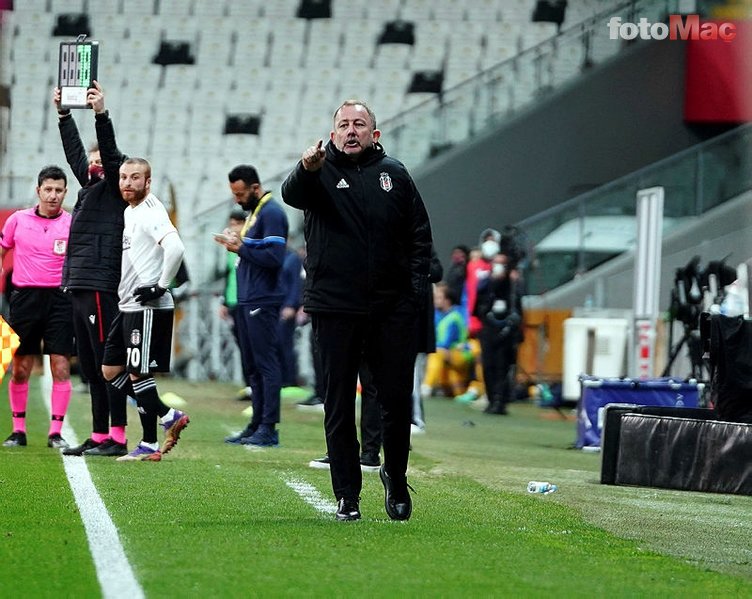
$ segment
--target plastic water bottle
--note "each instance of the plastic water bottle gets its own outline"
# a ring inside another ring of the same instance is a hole
[[[537,392],[539,400],[539,405],[544,407],[552,405],[554,402],[554,398],[550,388],[548,384],[542,383],[537,385]]]
[[[558,489],[557,485],[548,482],[536,481],[529,481],[527,488],[527,492],[535,494],[549,494],[554,492]]]

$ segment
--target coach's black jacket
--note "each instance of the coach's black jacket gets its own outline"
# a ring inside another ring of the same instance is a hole
[[[404,165],[387,155],[379,144],[363,151],[356,162],[337,149],[331,141],[326,146],[326,158],[321,170],[307,172],[300,161],[282,185],[283,201],[289,205],[304,210],[304,225],[307,247],[304,307],[307,312],[332,312],[356,314],[371,314],[390,309],[402,298],[409,298],[418,308],[427,290],[432,238],[429,219],[421,197]]]
[[[67,160],[81,187],[73,212],[66,258],[64,263],[62,285],[63,289],[104,291],[117,293],[121,270],[122,238],[124,223],[124,210],[127,205],[122,199],[118,186],[119,168],[125,158],[116,147],[114,128],[107,112],[95,116],[96,132],[106,178],[90,181],[88,171],[88,154],[84,147],[74,120],[70,115],[59,119],[59,128]]]

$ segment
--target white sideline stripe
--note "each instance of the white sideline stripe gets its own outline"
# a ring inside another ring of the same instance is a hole
[[[65,471],[85,529],[98,580],[105,599],[144,599],[145,595],[126,556],[116,528],[92,480],[84,457],[61,455]],[[40,379],[44,404],[50,414],[50,397],[52,382],[49,366],[49,358],[45,355],[44,366],[44,376]],[[78,445],[76,434],[67,421],[63,422],[63,436],[72,445]]]
[[[336,514],[337,506],[323,497],[319,491],[312,485],[302,480],[293,478],[283,477],[284,482],[302,498],[307,503],[320,512],[326,514]]]
[[[92,480],[84,458],[73,456],[63,456],[64,467],[85,528],[91,553],[103,596],[107,599],[140,599],[146,597],[137,580],[120,541],[117,530]]]

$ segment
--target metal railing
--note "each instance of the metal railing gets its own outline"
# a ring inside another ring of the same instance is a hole
[[[635,217],[636,205],[635,200],[638,189],[660,186],[665,188],[664,219],[664,233],[677,226],[690,217],[697,217],[752,188],[752,124],[746,124],[622,177],[518,223],[518,227],[525,232],[528,246],[533,250],[533,265],[528,274],[529,292],[537,295],[586,271],[593,265],[589,259],[586,218],[597,216],[620,217]],[[560,226],[577,220],[582,225],[571,229],[579,232],[578,237],[571,242],[571,266],[567,273],[558,272],[553,281],[543,267],[535,269],[535,247]]]

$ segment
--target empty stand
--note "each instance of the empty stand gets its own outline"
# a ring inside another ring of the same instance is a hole
[[[56,119],[49,95],[56,78],[59,39],[51,35],[60,14],[87,14],[93,39],[101,40],[100,75],[121,141],[128,152],[153,157],[164,171],[186,160],[205,190],[214,170],[227,171],[227,162],[244,155],[246,162],[263,161],[265,175],[282,172],[298,159],[302,150],[316,139],[329,137],[332,110],[345,98],[358,97],[368,101],[376,112],[389,151],[415,166],[439,147],[461,142],[495,120],[533,100],[548,87],[558,86],[578,74],[588,58],[596,61],[617,52],[604,27],[593,27],[580,39],[560,43],[554,23],[532,23],[535,0],[381,0],[313,0],[304,6],[300,0],[183,0],[24,0],[7,19],[0,54],[3,80],[12,85],[10,117],[5,118],[8,133],[3,165],[40,162],[53,145],[38,140],[48,137]],[[565,26],[587,18],[616,3],[587,0],[567,8]],[[256,115],[259,129],[255,133],[222,135],[228,115]],[[164,59],[170,49],[186,53],[188,64],[176,64]],[[402,121],[394,118],[415,105],[419,111]],[[153,63],[162,49],[162,64]],[[196,198],[217,196],[196,192]],[[37,160],[29,159],[36,149]]]

